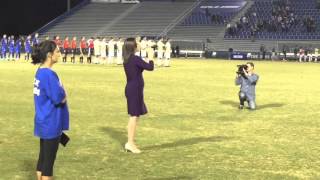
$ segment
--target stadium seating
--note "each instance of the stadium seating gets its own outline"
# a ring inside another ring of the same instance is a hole
[[[320,28],[320,10],[316,8],[316,0],[306,0],[302,1],[298,0],[290,0],[290,7],[293,11],[294,16],[296,16],[298,20],[298,24],[291,25],[287,32],[283,32],[278,26],[276,32],[270,32],[266,30],[258,31],[254,36],[255,39],[276,40],[313,40],[320,39],[320,32],[317,30],[314,32],[307,32],[307,28],[303,24],[303,19],[307,17],[311,17],[315,20],[316,30]],[[272,15],[272,7],[273,9],[272,1],[262,0],[256,0],[253,6],[249,9],[247,13],[246,13],[249,20],[249,26],[246,26],[237,31],[236,33],[231,35],[226,32],[225,37],[227,39],[251,39],[251,30],[250,26],[255,26],[256,22],[263,21],[267,21],[271,19]],[[256,13],[256,19],[250,14]]]
[[[107,3],[103,3],[91,2],[86,5],[72,14],[61,19],[52,26],[51,27],[40,30],[40,35],[45,36],[63,35],[70,36],[86,36],[86,37],[99,35],[108,36],[121,36],[123,37],[139,35],[154,36],[160,35],[169,24],[177,20],[182,13],[190,8],[191,8],[195,1],[178,1],[174,2],[170,1],[144,1],[137,4]]]
[[[55,35],[68,36],[84,36],[88,37],[93,36],[118,36],[125,37],[138,35],[155,37],[165,35],[169,36],[174,41],[179,42],[179,44],[172,42],[176,45],[181,45],[182,50],[184,46],[196,50],[203,50],[204,47],[211,50],[218,51],[226,51],[230,48],[239,51],[257,52],[262,43],[270,50],[274,47],[280,49],[279,43],[283,43],[293,41],[312,41],[320,39],[320,32],[316,31],[311,33],[306,33],[306,28],[300,25],[293,26],[288,33],[259,31],[256,34],[254,43],[252,40],[250,30],[245,28],[238,32],[232,36],[226,33],[226,23],[234,24],[243,15],[256,12],[258,19],[265,20],[270,19],[271,15],[272,5],[271,0],[253,0],[255,1],[234,0],[140,0],[139,4],[105,3],[89,2],[76,9],[72,13],[66,14],[58,18],[40,31],[40,35],[44,36],[48,35],[51,37]],[[320,10],[316,9],[315,0],[291,0],[291,6],[294,10],[294,14],[299,17],[310,17],[314,18],[318,29],[320,24]],[[220,21],[212,21],[212,15],[219,16]],[[248,18],[250,24],[252,19]],[[206,42],[206,46],[202,45]]]
[[[246,3],[246,1],[240,0],[206,0],[201,2],[197,8],[184,20],[181,25],[187,26],[204,25],[224,25],[232,20],[233,17],[243,8]]]

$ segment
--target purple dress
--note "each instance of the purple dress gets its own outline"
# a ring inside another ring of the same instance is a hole
[[[152,60],[148,63],[147,63],[139,57],[137,56],[131,56],[129,59],[128,63],[124,64],[124,68],[127,80],[127,83],[125,89],[125,93],[127,101],[128,114],[132,116],[138,116],[143,115],[147,113],[147,109],[145,104],[144,101],[143,92],[144,86],[144,82],[142,74],[143,70],[147,70],[152,71],[154,68],[154,64]]]

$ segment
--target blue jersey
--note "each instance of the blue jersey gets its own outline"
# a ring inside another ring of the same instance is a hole
[[[2,49],[1,47],[2,51],[3,52],[7,51],[7,43],[8,43],[6,38],[3,38],[1,41],[1,45]]]
[[[21,49],[22,43],[20,39],[19,38],[16,42],[15,51],[16,53],[20,53],[21,51]]]
[[[32,50],[31,45],[31,40],[29,39],[28,38],[25,42],[25,52],[27,53],[31,53]]]
[[[34,101],[35,107],[34,132],[35,136],[37,136],[43,139],[50,139],[55,138],[61,135],[63,130],[69,130],[69,114],[68,107],[66,103],[62,104],[63,100],[66,96],[64,89],[56,73],[52,70],[48,68],[39,68],[35,76],[34,85]]]
[[[15,48],[15,44],[14,39],[11,39],[9,42],[9,52],[12,53],[13,53]]]
[[[39,39],[35,37],[34,37],[32,41],[32,46],[39,45],[40,43]]]

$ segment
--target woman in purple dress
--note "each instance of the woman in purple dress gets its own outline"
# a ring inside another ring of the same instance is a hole
[[[145,104],[143,95],[144,83],[142,72],[146,70],[152,71],[154,68],[154,64],[152,60],[148,63],[143,60],[138,56],[134,56],[137,49],[137,44],[134,38],[128,38],[124,43],[123,50],[124,68],[127,80],[127,83],[125,89],[125,93],[127,101],[128,114],[130,115],[128,125],[128,141],[125,145],[125,150],[134,153],[142,153],[135,144],[134,140],[137,122],[140,115],[143,115],[147,113],[147,109]]]

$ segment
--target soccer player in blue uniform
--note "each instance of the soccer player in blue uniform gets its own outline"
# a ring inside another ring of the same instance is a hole
[[[32,47],[37,46],[35,45],[39,45],[40,41],[38,37],[39,37],[39,34],[37,33],[35,33],[34,38],[32,40]]]
[[[16,60],[20,60],[21,52],[21,50],[22,42],[20,37],[16,40],[15,45],[15,50]]]
[[[8,42],[6,34],[4,34],[2,39],[1,42],[1,59],[6,59],[7,48]]]
[[[25,60],[27,60],[28,61],[30,57],[31,51],[32,53],[31,40],[31,36],[29,35],[26,40],[25,43],[25,52],[26,56],[25,54]]]
[[[9,37],[8,42],[9,40],[9,60],[11,57],[11,60],[14,60],[15,44],[14,36],[10,36],[12,37]]]
[[[56,72],[52,70],[52,66],[62,57],[59,49],[53,41],[42,41],[39,45],[34,47],[32,55],[32,63],[36,65],[40,65],[36,73],[34,81],[34,88],[33,92],[34,96],[35,113],[34,124],[34,135],[40,138],[40,151],[37,166],[37,179],[53,179],[53,169],[59,145],[65,135],[62,131],[69,130],[69,112],[68,110],[66,93],[62,84]]]

